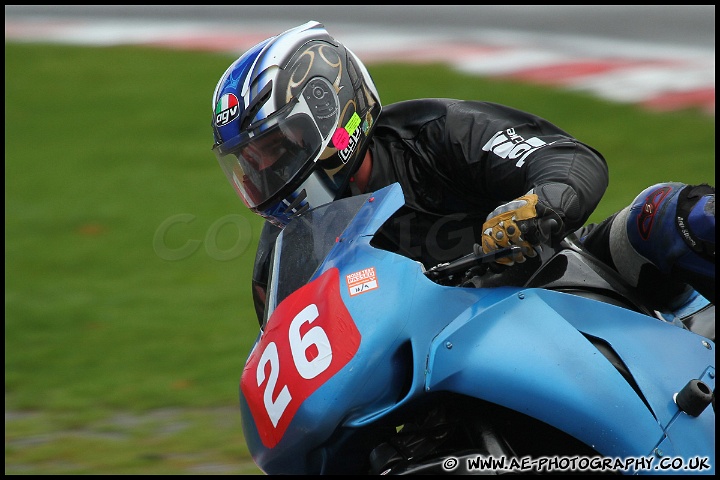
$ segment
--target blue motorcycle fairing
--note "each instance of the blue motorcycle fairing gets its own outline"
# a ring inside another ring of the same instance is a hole
[[[372,247],[369,243],[375,230],[405,202],[400,186],[386,188],[369,197],[357,213],[353,222],[330,250],[325,261],[313,275],[311,281],[334,267],[340,270],[342,300],[353,318],[362,338],[359,350],[348,364],[305,400],[294,416],[281,441],[270,450],[261,443],[250,411],[241,391],[241,410],[246,441],[256,463],[267,473],[286,473],[319,472],[322,464],[319,457],[332,454],[331,450],[320,452],[308,452],[307,445],[320,445],[339,428],[359,429],[404,405],[404,401],[424,391],[424,369],[427,347],[438,330],[451,318],[488,293],[484,290],[462,289],[439,286],[425,277],[419,264],[407,258]],[[344,280],[347,275],[370,267],[375,268],[379,285],[376,289],[352,297]],[[418,300],[427,306],[425,316],[410,318],[411,305]],[[429,291],[415,295],[419,284]],[[410,385],[407,376],[413,377]],[[268,323],[278,321],[271,318]],[[434,314],[428,315],[433,308]]]
[[[352,272],[367,265],[367,258],[373,258],[380,286],[375,290],[352,297],[346,289],[342,291],[343,300],[362,335],[364,345],[373,353],[364,362],[370,370],[362,382],[360,390],[364,395],[373,390],[379,391],[371,407],[358,410],[349,415],[343,423],[347,427],[362,427],[399,408],[411,399],[425,392],[425,383],[427,350],[433,339],[447,323],[449,318],[454,318],[484,297],[492,294],[491,290],[479,290],[440,286],[426,278],[418,264],[404,257],[375,249],[369,245],[370,236],[357,241],[346,253],[348,259],[359,258],[358,262],[351,260],[346,263],[345,272]],[[388,360],[394,357],[404,368],[395,372],[396,381],[384,384],[378,381],[378,375],[383,376],[385,366],[394,364]],[[392,282],[396,278],[405,278],[406,282]],[[395,315],[387,315],[392,312],[402,312]],[[370,256],[363,252],[373,252]],[[376,362],[367,362],[373,358]]]
[[[644,404],[618,372],[586,338],[544,300],[545,294],[558,295],[564,294],[527,289],[488,305],[482,302],[475,306],[463,317],[451,323],[434,341],[430,351],[430,372],[426,381],[430,390],[448,390],[487,400],[521,412],[550,424],[585,442],[600,453],[608,456],[645,455],[660,441],[662,430]],[[576,308],[585,310],[596,307],[592,300],[571,298]]]
[[[541,291],[546,302],[573,326],[583,333],[605,340],[622,359],[650,405],[660,425],[665,429],[677,414],[678,409],[673,400],[665,392],[678,392],[689,380],[702,378],[708,370],[714,371],[714,342],[689,331],[644,315],[634,313],[611,305],[599,304],[582,315],[577,315],[575,297],[568,298],[563,295],[549,295]],[[704,381],[713,390],[715,385],[714,375]]]
[[[666,437],[673,441],[668,451],[678,455],[698,454],[697,443],[704,441],[714,449],[714,427],[708,427],[709,408],[698,418],[684,419],[661,393],[673,378],[685,381],[703,375],[714,362],[711,354],[693,349],[679,365],[662,353],[673,350],[667,345],[678,340],[686,351],[700,337],[650,317],[582,297],[535,288],[501,287],[476,289],[442,286],[427,279],[416,261],[370,246],[373,233],[404,203],[400,186],[394,185],[370,195],[312,278],[317,278],[332,268],[338,268],[341,298],[362,337],[358,351],[348,363],[302,403],[279,443],[272,450],[263,447],[241,391],[240,400],[246,442],[256,464],[267,473],[322,473],[343,443],[351,444],[354,433],[377,422],[388,419],[428,391],[449,391],[486,400],[537,418],[580,439],[602,455],[620,457],[649,455]],[[648,407],[612,364],[593,346],[583,333],[605,339],[625,362],[653,411]],[[378,287],[351,296],[347,276],[373,267]],[[691,428],[698,438],[696,423],[703,422],[704,439],[683,443]]]
[[[456,319],[435,339],[431,348],[427,385],[430,390],[447,390],[491,401],[537,418],[562,430],[585,442],[604,456],[648,456],[665,436],[675,433],[663,430],[678,411],[671,398],[657,399],[670,380],[699,378],[714,361],[712,352],[702,347],[700,337],[671,325],[610,305],[568,294],[538,289],[526,289],[488,306],[489,296]],[[662,412],[658,420],[618,372],[573,324],[587,326],[588,333],[604,339],[617,350],[655,409]],[[680,448],[669,454],[689,456],[714,448],[714,426],[705,438],[709,446],[698,449],[679,438]],[[675,351],[690,350],[696,345],[703,349],[681,359],[673,355]],[[708,417],[695,420],[710,425],[715,413],[707,412]],[[623,322],[622,329],[615,322]]]
[[[329,440],[343,431],[356,431],[395,412],[408,402],[424,393],[426,360],[428,345],[447,321],[487,295],[487,291],[439,286],[426,278],[417,262],[391,253],[377,250],[369,246],[370,236],[357,239],[345,249],[336,250],[339,256],[331,255],[323,271],[340,264],[341,296],[361,335],[361,342],[354,358],[302,403],[280,442],[271,449],[267,449],[260,440],[247,405],[241,402],[246,441],[255,461],[266,473],[286,473],[321,472],[324,456],[333,456],[338,440]],[[376,289],[352,296],[344,282],[345,276],[371,266],[375,268],[379,285]],[[417,303],[423,304],[424,316],[410,315]],[[319,451],[308,451],[308,445],[324,445]],[[393,282],[394,278],[405,278],[406,282]],[[373,250],[372,256],[364,253]]]

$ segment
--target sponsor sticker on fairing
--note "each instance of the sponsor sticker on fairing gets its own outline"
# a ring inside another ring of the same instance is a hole
[[[376,272],[374,267],[370,267],[365,269],[346,275],[346,280],[348,287],[350,296],[353,296],[379,288]]]

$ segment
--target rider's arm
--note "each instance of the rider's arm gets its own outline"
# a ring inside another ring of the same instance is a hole
[[[457,102],[448,106],[444,125],[438,122],[434,128],[443,128],[444,144],[457,164],[455,170],[462,173],[458,180],[464,190],[475,191],[481,196],[494,199],[500,204],[519,198],[533,189],[541,201],[562,217],[564,234],[583,225],[598,204],[608,185],[608,168],[601,154],[542,118],[504,106],[479,102]]]

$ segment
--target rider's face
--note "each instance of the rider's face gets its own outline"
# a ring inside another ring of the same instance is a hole
[[[244,158],[251,163],[259,172],[273,165],[288,152],[289,143],[302,144],[301,136],[290,131],[277,131],[268,135],[264,135],[242,148],[241,153]]]

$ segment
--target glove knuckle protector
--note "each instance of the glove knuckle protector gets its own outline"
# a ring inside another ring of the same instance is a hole
[[[500,206],[491,213],[483,225],[482,247],[484,252],[488,253],[497,249],[507,247],[512,244],[522,247],[522,253],[513,259],[508,258],[497,260],[500,264],[511,265],[515,262],[521,263],[525,261],[525,256],[534,257],[536,253],[530,243],[522,237],[527,230],[526,224],[537,217],[538,195],[530,193]]]
[[[496,262],[511,266],[514,262],[523,263],[526,257],[533,257],[538,255],[533,246],[554,240],[562,236],[568,223],[577,223],[582,215],[582,211],[579,198],[574,188],[563,183],[546,183],[536,187],[523,196],[499,206],[489,214],[483,226],[482,247],[484,252],[488,253],[513,244],[521,247],[519,258],[512,259],[506,258]]]

